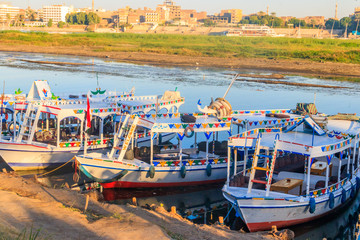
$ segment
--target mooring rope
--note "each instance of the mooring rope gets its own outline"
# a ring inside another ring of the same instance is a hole
[[[74,157],[72,158],[68,161],[62,165],[56,168],[55,169],[48,172],[42,174],[38,174],[36,175],[37,177],[42,176],[44,176],[53,172],[54,172],[59,169],[63,167],[74,159],[76,158]]]

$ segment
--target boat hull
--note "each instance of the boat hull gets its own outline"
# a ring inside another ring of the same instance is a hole
[[[0,142],[0,154],[3,159],[12,169],[16,171],[37,170],[48,168],[52,168],[58,166],[67,162],[73,158],[77,154],[83,153],[83,150],[79,148],[72,150],[58,148],[52,147],[47,147],[34,144],[12,143],[8,143]],[[99,152],[104,151],[104,149],[89,149],[90,152]]]
[[[80,164],[80,168],[88,178],[89,177],[95,180],[100,179],[112,179],[122,171],[126,170],[127,174],[123,176],[119,180],[105,183],[101,183],[104,188],[145,188],[168,187],[173,187],[188,186],[208,184],[224,182],[226,178],[227,163],[220,163],[212,165],[211,174],[209,177],[206,170],[207,165],[193,166],[186,166],[186,172],[185,177],[181,177],[181,167],[177,166],[165,167],[167,166],[155,167],[155,173],[153,178],[151,178],[149,173],[150,165],[138,167],[131,166],[131,161],[122,162],[112,161],[102,161],[101,159],[87,158],[80,156],[76,156],[76,158]],[[238,170],[242,167],[239,163]]]
[[[234,197],[234,194],[229,194],[230,192],[224,190],[224,196],[236,207],[239,214],[251,232],[269,230],[275,225],[279,228],[283,228],[311,221],[325,216],[344,207],[352,200],[351,193],[351,184],[349,183],[343,186],[346,192],[346,201],[342,200],[342,188],[333,192],[334,196],[334,204],[333,208],[330,208],[329,199],[329,194],[315,198],[315,213],[309,213],[310,206],[308,198],[303,201],[292,201],[281,199],[266,200],[266,198],[260,195],[249,199],[243,198],[238,198]],[[355,180],[353,180],[352,185],[356,184]],[[246,189],[242,189],[244,193],[248,190]]]
[[[51,145],[39,144],[35,142],[33,144],[19,143],[8,141],[0,142],[0,154],[4,161],[15,171],[38,170],[49,168],[53,168],[65,163],[77,155],[83,154],[83,147],[59,148]],[[102,153],[109,148],[106,144],[102,145],[89,146],[87,151],[90,153],[94,152],[98,152]],[[144,146],[150,146],[150,138],[148,135],[147,137],[139,138],[137,143],[139,147]],[[167,141],[172,139],[176,134],[171,133],[169,134],[163,134],[163,141]]]

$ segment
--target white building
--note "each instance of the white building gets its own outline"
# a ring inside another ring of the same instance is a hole
[[[5,22],[9,20],[14,20],[16,16],[17,15],[18,15],[20,10],[19,7],[13,7],[6,4],[0,4],[0,22]],[[10,19],[8,19],[8,16],[10,16]]]
[[[53,23],[57,23],[61,21],[65,22],[66,21],[65,16],[66,18],[66,14],[70,13],[70,8],[66,6],[60,5],[53,5],[51,6],[43,6],[42,11],[43,9],[43,20],[44,22],[48,22],[51,18],[53,22]]]

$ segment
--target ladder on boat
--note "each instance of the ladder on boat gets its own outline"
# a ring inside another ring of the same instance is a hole
[[[126,128],[129,121],[130,115],[126,115],[124,121],[118,131],[115,135],[114,138],[113,147],[108,157],[111,158],[113,158],[116,152],[122,149],[119,146],[121,142],[122,138],[125,133]]]
[[[21,125],[20,133],[19,134],[17,138],[17,142],[21,142],[24,138],[25,136],[27,137],[27,141],[26,141],[28,144],[31,143],[34,137],[36,131],[39,118],[42,111],[42,106],[35,107],[37,106],[34,105],[29,103],[27,107],[23,121]]]
[[[117,151],[120,151],[118,158],[118,160],[122,160],[131,142],[132,138],[134,138],[134,135],[137,125],[141,126],[144,128],[151,129],[154,124],[155,123],[138,117],[138,116],[135,117],[129,129],[128,128],[129,123],[130,125],[130,115],[126,115],[125,119],[122,126],[114,137],[114,142],[113,147],[109,155],[107,156],[111,159],[112,159],[114,158]],[[124,137],[126,129],[127,131],[125,139],[123,141],[123,135]],[[123,145],[120,147],[121,143]]]
[[[252,188],[254,183],[263,184],[266,186],[266,196],[268,196],[269,195],[270,187],[272,180],[277,154],[277,137],[275,137],[274,146],[273,152],[272,155],[268,155],[260,154],[261,146],[261,133],[259,133],[257,139],[254,154],[252,165],[250,172],[250,177],[248,187],[248,194],[251,193]],[[256,179],[255,180],[256,171],[265,171],[266,173],[266,180]],[[258,166],[258,162],[259,158],[265,158],[267,159],[265,167],[260,167]]]

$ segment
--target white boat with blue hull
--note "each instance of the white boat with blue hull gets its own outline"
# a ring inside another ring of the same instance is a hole
[[[356,196],[360,186],[359,155],[360,122],[330,120],[327,125],[327,129],[323,130],[307,116],[290,129],[279,128],[267,129],[254,129],[229,138],[229,154],[243,148],[255,148],[255,154],[251,168],[237,172],[231,177],[229,165],[227,182],[223,188],[223,193],[226,199],[232,204],[247,226],[250,231],[268,230],[274,225],[281,228],[310,221],[324,216],[343,207]],[[266,163],[259,165],[258,163],[259,158],[264,158]],[[334,128],[338,135],[334,135]],[[302,168],[298,167],[302,161]],[[311,127],[312,131],[307,130]],[[306,128],[302,128],[306,124]]]

